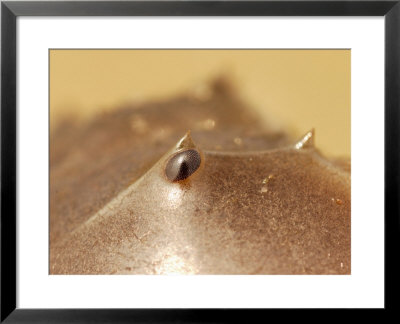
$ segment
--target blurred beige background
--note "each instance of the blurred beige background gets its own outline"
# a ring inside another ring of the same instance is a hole
[[[164,100],[222,74],[231,77],[240,97],[264,117],[287,128],[296,136],[300,136],[312,128],[316,129],[316,146],[328,156],[350,157],[351,78],[350,69],[351,50],[50,50],[50,121],[52,129],[61,120],[69,115],[77,117],[86,118],[105,110],[114,109],[127,103],[150,100]]]

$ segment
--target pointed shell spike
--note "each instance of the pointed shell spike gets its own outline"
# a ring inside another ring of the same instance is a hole
[[[196,146],[193,141],[190,134],[190,129],[178,143],[177,142],[176,148],[177,150],[184,149],[195,148]]]
[[[316,130],[312,129],[304,135],[295,145],[295,148],[298,149],[310,148],[314,148],[315,132],[315,131]]]

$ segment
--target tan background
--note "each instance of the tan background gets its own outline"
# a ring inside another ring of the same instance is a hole
[[[332,156],[350,156],[350,103],[351,99],[350,50],[50,50],[50,113],[51,127],[55,126],[64,117],[70,115],[87,118],[96,113],[117,107],[130,102],[168,98],[221,74],[227,75],[232,78],[241,97],[265,117],[290,129],[295,136],[299,136],[314,127],[316,131],[316,146],[326,154]]]

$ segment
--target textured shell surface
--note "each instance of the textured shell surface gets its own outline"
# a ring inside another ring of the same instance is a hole
[[[321,274],[349,274],[351,270],[350,235],[351,229],[350,164],[326,159],[314,146],[314,131],[307,132],[301,139],[293,140],[288,134],[267,126],[251,113],[224,82],[218,81],[210,86],[212,97],[199,99],[189,94],[161,103],[149,103],[140,107],[124,107],[84,125],[70,123],[60,127],[52,134],[50,182],[50,274]]]

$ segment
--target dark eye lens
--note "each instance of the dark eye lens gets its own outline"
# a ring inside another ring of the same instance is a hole
[[[195,172],[199,167],[201,162],[201,158],[199,152],[195,150],[191,149],[192,150],[187,150],[179,153],[172,157],[168,162],[166,166],[166,174],[167,178],[171,181],[178,181],[183,180],[187,178]]]

